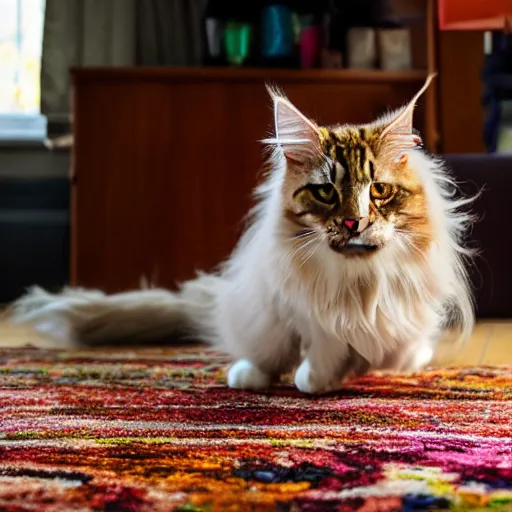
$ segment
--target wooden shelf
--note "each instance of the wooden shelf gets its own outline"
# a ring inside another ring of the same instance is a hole
[[[308,83],[325,82],[359,83],[363,82],[378,83],[401,83],[421,82],[425,80],[428,74],[427,70],[388,71],[384,70],[326,69],[313,69],[307,70],[264,68],[198,67],[156,67],[152,68],[142,67],[132,68],[73,68],[71,72],[74,83],[83,83],[93,79],[95,83],[99,81],[140,80],[149,81],[172,80],[177,82],[182,81],[198,81],[215,79],[221,81],[233,82],[240,81],[248,82],[253,81],[279,81]]]

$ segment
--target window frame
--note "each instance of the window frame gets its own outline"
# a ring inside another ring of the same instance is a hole
[[[6,143],[12,142],[17,143],[22,142],[43,142],[47,137],[47,126],[48,124],[46,116],[37,111],[29,112],[22,112],[0,111],[0,144],[4,145]],[[17,9],[16,14],[17,22],[16,43],[18,47],[18,51],[20,51],[22,37],[21,24],[22,0],[16,0]]]
[[[47,117],[41,114],[32,114],[0,112],[0,142],[41,142],[45,140],[47,136]]]

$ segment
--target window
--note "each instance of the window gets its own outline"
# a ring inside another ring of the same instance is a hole
[[[45,0],[0,0],[0,140],[42,140],[46,135],[46,119],[40,113],[40,74]]]

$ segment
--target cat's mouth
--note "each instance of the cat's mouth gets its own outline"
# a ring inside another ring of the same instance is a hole
[[[341,248],[340,247],[340,252],[350,254],[363,254],[375,252],[379,247],[375,245],[355,245],[350,243]]]
[[[369,254],[377,251],[379,247],[376,245],[362,243],[360,239],[356,239],[350,240],[345,244],[341,244],[331,243],[330,248],[339,253],[346,255],[360,255]]]

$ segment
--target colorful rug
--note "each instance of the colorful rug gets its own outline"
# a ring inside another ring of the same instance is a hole
[[[5,511],[230,511],[379,512],[433,510],[512,510],[512,368],[434,369],[414,376],[369,376],[347,384],[343,391],[327,397],[307,398],[286,384],[267,394],[232,391],[224,386],[223,357],[203,349],[190,348],[178,350],[128,350],[70,353],[30,349],[0,351],[0,510]]]

